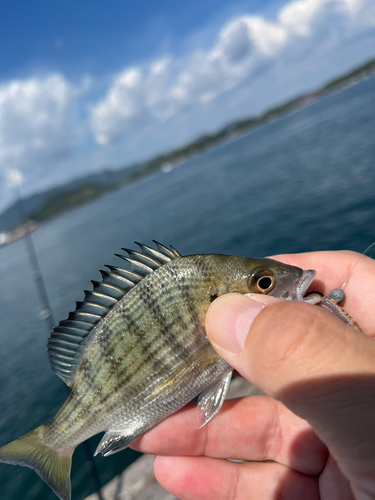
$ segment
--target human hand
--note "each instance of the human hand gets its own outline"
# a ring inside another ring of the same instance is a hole
[[[308,254],[276,256],[277,260],[306,269],[313,268],[319,272],[312,288],[327,294],[347,280],[345,308],[365,333],[353,329],[320,307],[257,295],[252,299],[236,294],[224,295],[213,302],[208,312],[206,322],[207,333],[216,351],[243,376],[265,392],[269,396],[256,396],[225,402],[218,415],[203,428],[197,429],[195,404],[189,405],[164,421],[143,436],[135,446],[142,451],[158,455],[154,465],[156,477],[163,486],[181,499],[192,500],[251,500],[284,498],[288,500],[366,500],[375,498],[375,341],[375,315],[373,309],[375,302],[375,261],[364,257],[358,262],[358,254],[350,252],[321,252]],[[241,463],[230,462],[225,459],[245,460]]]

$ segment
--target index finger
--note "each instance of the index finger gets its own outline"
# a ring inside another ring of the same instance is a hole
[[[225,401],[219,413],[204,427],[197,427],[197,406],[193,402],[161,422],[131,445],[132,448],[145,453],[168,456],[200,456],[251,461],[275,461],[304,474],[317,475],[321,473],[326,463],[328,451],[306,421],[296,416],[281,403],[267,396],[249,396],[244,398]]]
[[[303,269],[316,269],[317,275],[309,289],[329,295],[332,289],[342,287],[346,283],[344,289],[346,296],[343,305],[345,309],[355,320],[363,331],[375,338],[375,317],[372,306],[375,302],[375,261],[369,257],[350,251],[323,251],[297,254],[283,254],[270,257],[286,264],[297,266]]]

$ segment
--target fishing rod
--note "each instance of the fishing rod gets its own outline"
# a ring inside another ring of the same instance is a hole
[[[21,192],[18,172],[14,166],[14,176],[19,210],[21,219],[25,225],[26,230],[24,239],[26,251],[28,256],[34,280],[42,307],[42,311],[40,315],[41,319],[47,322],[49,332],[51,332],[56,324],[53,315],[48,295],[42,273],[39,264],[30,226],[30,222]],[[101,485],[98,472],[88,441],[83,441],[82,446],[86,459],[86,465],[94,490],[97,495],[99,500],[104,500],[101,491]],[[70,392],[68,388],[66,387],[67,391]]]

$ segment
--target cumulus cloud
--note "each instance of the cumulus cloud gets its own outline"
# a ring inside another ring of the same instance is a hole
[[[153,62],[146,70],[139,68],[129,68],[125,70],[115,78],[105,100],[92,107],[91,112],[91,123],[97,142],[102,145],[108,144],[113,139],[118,136],[118,132],[133,127],[138,126],[151,117],[158,121],[163,121],[173,114],[175,108],[172,102],[165,98],[170,84],[171,71],[170,66],[170,59],[161,59]]]
[[[6,170],[6,174],[7,182],[7,186],[11,188],[21,185],[24,179],[24,177],[21,171],[15,168],[14,168]]]
[[[10,81],[0,86],[0,168],[7,173],[10,167],[14,164],[22,168],[39,161],[46,161],[64,152],[71,145],[73,128],[72,102],[87,86],[89,82],[85,82],[81,88],[74,88],[61,74],[53,74],[40,78],[33,78]],[[8,174],[8,182],[12,181]]]
[[[342,29],[341,36],[360,30],[374,22],[369,19],[368,13],[372,0],[294,0],[284,5],[272,21],[260,16],[245,15],[234,19],[222,27],[210,49],[206,51],[198,51],[180,60],[171,58],[155,61],[147,65],[125,69],[114,79],[106,96],[99,102],[91,107],[90,117],[91,127],[97,142],[103,146],[110,143],[128,131],[140,127],[144,123],[162,123],[189,106],[205,105],[230,90],[239,86],[253,77],[261,65],[303,46],[304,43],[322,43],[321,38],[329,38],[330,32],[339,24]]]
[[[324,16],[324,10],[328,5],[332,5],[335,3],[331,0],[298,0],[290,3],[281,9],[278,17],[280,25],[289,33],[289,36],[293,34],[304,36],[311,35],[315,24],[320,18]]]

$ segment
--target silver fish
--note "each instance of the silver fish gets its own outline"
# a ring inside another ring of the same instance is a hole
[[[207,310],[213,300],[225,293],[260,293],[282,298],[301,301],[315,275],[315,271],[307,271],[269,259],[256,259],[223,255],[194,255],[182,257],[173,247],[169,248],[157,243],[157,250],[145,245],[140,245],[142,252],[127,250],[128,256],[120,255],[131,268],[108,266],[109,271],[101,271],[103,278],[102,282],[94,282],[94,291],[86,291],[84,301],[78,303],[75,311],[55,327],[48,342],[48,354],[52,368],[72,390],[69,397],[53,419],[17,440],[0,449],[0,462],[22,465],[34,469],[62,500],[70,500],[70,471],[72,454],[79,443],[100,432],[106,432],[95,452],[107,456],[124,448],[163,419],[181,408],[199,394],[198,408],[203,426],[218,412],[224,400],[233,370],[212,348],[205,334],[204,324]]]

